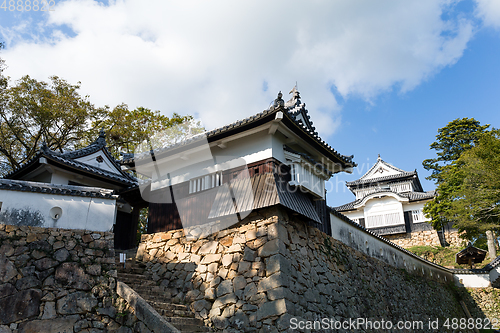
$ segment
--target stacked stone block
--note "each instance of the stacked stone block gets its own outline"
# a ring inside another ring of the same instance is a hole
[[[133,326],[137,327],[136,332],[150,332],[141,329],[141,325],[130,311],[126,303],[116,295],[116,272],[112,233],[5,225],[0,223],[0,333],[55,332],[112,332],[131,333]]]
[[[251,213],[241,224],[222,231],[207,232],[215,225],[208,225],[204,231],[201,227],[144,235],[137,256],[146,262],[148,272],[157,283],[164,287],[168,296],[190,303],[197,317],[204,319],[206,324],[227,332],[280,332],[291,331],[292,320],[312,321],[327,318],[337,320],[347,320],[358,317],[389,320],[423,320],[427,322],[429,318],[464,317],[463,312],[451,288],[395,268],[352,249],[314,228],[310,227],[297,216],[288,216],[287,211],[277,208],[270,208]],[[194,236],[207,235],[200,238]]]
[[[441,246],[440,237],[436,230],[424,230],[426,231],[421,231],[409,233],[393,235],[384,235],[383,237],[396,244],[404,248],[409,248],[415,246]],[[459,233],[456,231],[445,231],[445,238],[446,242],[452,246],[457,247],[464,247],[464,240],[459,237]]]

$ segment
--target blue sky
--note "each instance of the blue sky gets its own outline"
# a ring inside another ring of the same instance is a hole
[[[42,81],[55,74],[73,83],[82,82],[81,92],[98,106],[125,103],[132,107],[143,106],[169,114],[176,112],[200,117],[208,130],[264,110],[280,90],[286,95],[296,82],[302,97],[321,136],[343,155],[354,155],[359,166],[352,175],[344,174],[332,178],[328,200],[332,207],[355,199],[344,187],[344,182],[359,178],[376,160],[378,153],[386,161],[405,170],[417,169],[425,190],[435,189],[425,178],[428,174],[421,166],[422,160],[435,156],[428,146],[434,141],[438,129],[457,117],[472,117],[500,128],[498,107],[500,100],[500,0],[337,1],[317,0],[308,2],[279,0],[270,1],[132,1],[55,0],[52,12],[19,12],[0,9],[0,40],[7,44],[1,55],[9,67],[6,71],[13,81],[27,74]]]
[[[381,154],[382,159],[402,169],[410,171],[416,168],[425,191],[435,189],[434,183],[424,179],[431,174],[422,167],[422,160],[435,157],[435,152],[428,147],[435,139],[437,130],[456,118],[471,117],[497,128],[500,127],[500,35],[497,30],[485,29],[478,32],[471,40],[462,57],[454,65],[445,68],[428,80],[409,92],[402,94],[395,91],[379,95],[371,106],[361,99],[349,99],[343,105],[343,126],[331,137],[330,142],[342,152],[355,154],[355,161],[361,166],[350,175],[342,174],[337,177],[339,182],[351,181],[359,178],[377,160],[377,154]],[[355,197],[339,184],[339,193],[331,193],[328,201],[333,205],[339,205]]]

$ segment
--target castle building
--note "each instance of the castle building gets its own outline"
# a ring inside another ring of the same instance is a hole
[[[350,172],[356,164],[352,160],[353,156],[344,156],[319,137],[298,91],[294,87],[290,101],[284,102],[281,92],[269,108],[257,114],[216,129],[192,136],[184,140],[144,152],[121,162],[149,180],[140,184],[142,196],[149,204],[148,233],[181,229],[215,222],[220,230],[240,222],[253,211],[277,205],[284,207],[292,214],[302,216],[309,224],[331,235],[330,213],[326,203],[325,181],[337,172]]]
[[[403,237],[407,238],[412,234],[416,234],[426,231],[433,231],[432,226],[427,222],[431,220],[423,215],[423,205],[434,198],[434,191],[423,191],[417,171],[404,171],[382,160],[379,155],[376,163],[360,178],[345,184],[357,199],[334,209],[373,232],[392,240]]]

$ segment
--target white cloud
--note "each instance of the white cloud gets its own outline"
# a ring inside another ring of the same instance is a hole
[[[333,84],[342,96],[357,95],[369,100],[378,94],[399,87],[403,92],[411,89],[445,66],[456,63],[472,35],[472,24],[467,21],[443,21],[442,14],[447,8],[449,1],[424,0],[408,1],[347,1],[315,0],[306,2],[285,0],[225,1],[116,1],[106,6],[90,0],[59,1],[47,24],[57,29],[46,42],[19,41],[2,53],[9,67],[7,74],[14,78],[27,74],[44,81],[51,75],[57,75],[71,82],[81,81],[83,93],[91,95],[91,101],[97,105],[127,103],[132,107],[144,106],[167,113],[197,114],[209,129],[256,113],[266,108],[280,89],[286,94],[296,82],[318,130],[324,135],[332,134],[341,122],[340,108],[331,90]],[[77,35],[72,38],[62,35],[66,25]],[[264,81],[269,89],[263,91]]]
[[[476,10],[476,15],[483,20],[485,26],[496,28],[500,28],[500,1],[496,0],[475,0],[477,5]]]

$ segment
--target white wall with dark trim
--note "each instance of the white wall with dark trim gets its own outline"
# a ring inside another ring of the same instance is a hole
[[[25,225],[29,226],[71,229],[79,229],[97,231],[111,231],[116,218],[116,198],[105,198],[91,197],[76,195],[61,195],[46,193],[20,191],[0,189],[0,201],[1,205],[0,218],[0,223],[19,226]]]

